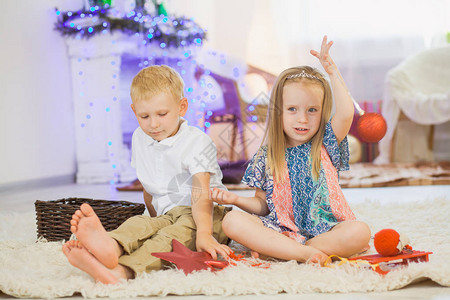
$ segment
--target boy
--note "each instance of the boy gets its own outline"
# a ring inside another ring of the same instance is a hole
[[[100,282],[113,284],[122,279],[131,279],[137,274],[162,268],[162,261],[152,256],[151,252],[171,252],[174,238],[192,250],[209,252],[215,260],[218,253],[227,258],[232,249],[222,243],[228,242],[222,230],[221,222],[227,211],[224,207],[214,206],[209,197],[210,186],[224,188],[221,182],[222,174],[216,160],[216,149],[210,138],[200,130],[187,124],[182,117],[187,113],[188,102],[183,93],[184,88],[182,79],[176,71],[166,66],[151,66],[140,71],[133,80],[131,86],[132,107],[140,127],[135,130],[132,140],[132,166],[136,168],[137,176],[144,188],[144,200],[151,217],[145,216],[136,216],[127,220],[119,228],[107,233],[91,206],[84,204],[74,214],[71,221],[71,231],[76,235],[77,240],[68,242],[61,248],[71,264],[87,273]]]

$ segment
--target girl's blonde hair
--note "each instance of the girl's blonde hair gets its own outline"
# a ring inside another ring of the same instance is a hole
[[[175,70],[168,66],[164,65],[153,65],[141,70],[133,79],[130,90],[130,95],[133,103],[147,99],[159,93],[165,93],[173,96],[177,100],[181,100],[184,96],[184,83],[182,78]]]
[[[321,87],[324,93],[322,107],[320,125],[318,130],[311,140],[311,168],[313,179],[318,180],[320,172],[320,153],[326,125],[330,117],[332,109],[332,94],[330,86],[328,82],[318,70],[308,66],[301,66],[287,69],[278,76],[271,93],[268,114],[268,119],[265,133],[263,143],[267,144],[267,163],[268,171],[272,174],[275,181],[280,181],[284,179],[284,175],[287,171],[285,168],[285,152],[287,145],[286,139],[283,128],[283,89],[286,84],[292,82],[300,82],[307,85],[315,85]],[[292,76],[297,75],[298,77]]]

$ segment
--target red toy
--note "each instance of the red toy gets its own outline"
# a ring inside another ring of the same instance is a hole
[[[178,269],[182,270],[186,275],[194,271],[205,270],[215,271],[223,269],[230,265],[236,265],[235,261],[241,261],[253,267],[258,267],[267,268],[271,265],[268,263],[256,263],[245,260],[243,255],[236,255],[233,251],[229,256],[231,260],[227,261],[213,260],[210,254],[206,252],[199,252],[193,251],[188,248],[175,239],[173,239],[172,242],[173,252],[160,252],[150,253],[154,256],[165,260],[174,263]]]
[[[150,253],[154,256],[176,264],[176,266],[186,274],[196,271],[208,269],[212,270],[212,267],[205,262],[213,260],[210,254],[206,252],[199,252],[193,251],[188,248],[175,239],[173,239],[172,242],[173,252],[166,252]]]
[[[408,244],[410,240],[405,236],[400,234],[396,231],[392,229],[383,229],[376,233],[374,237],[374,245],[376,250],[380,255],[385,256],[392,256],[400,254],[403,250],[408,247],[411,248]]]
[[[352,98],[356,109],[359,113],[360,117],[357,123],[357,131],[360,137],[366,142],[371,143],[375,143],[379,141],[383,138],[386,133],[387,129],[387,124],[384,118],[380,114],[376,113],[367,113],[363,110],[361,108],[357,102]]]
[[[425,262],[429,260],[428,256],[433,253],[413,250],[409,244],[409,239],[405,236],[392,229],[383,229],[376,233],[374,237],[374,244],[375,248],[379,254],[354,257],[347,259],[350,261],[366,261],[369,263],[373,270],[383,275],[388,273],[388,272],[401,266],[407,265],[411,262]]]

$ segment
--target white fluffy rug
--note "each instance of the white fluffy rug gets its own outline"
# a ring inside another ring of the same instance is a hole
[[[97,283],[87,275],[70,265],[61,251],[61,243],[53,242],[35,242],[35,214],[10,215],[0,214],[0,291],[16,297],[52,298],[70,296],[80,292],[83,297],[106,297],[123,298],[143,296],[186,295],[243,295],[250,294],[362,292],[383,291],[399,289],[417,281],[428,278],[443,286],[450,286],[450,223],[448,219],[450,208],[450,200],[439,198],[415,203],[395,203],[383,204],[374,200],[351,205],[358,218],[368,223],[374,233],[383,228],[392,228],[405,233],[410,239],[413,249],[432,252],[429,263],[414,263],[405,268],[395,270],[384,276],[379,275],[373,271],[346,265],[336,268],[323,268],[292,262],[273,262],[268,270],[241,265],[216,272],[203,271],[187,275],[175,269],[153,272],[129,281],[110,286]]]

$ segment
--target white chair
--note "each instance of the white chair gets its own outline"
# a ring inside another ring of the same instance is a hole
[[[397,66],[389,71],[387,75],[385,93],[382,106],[382,113],[386,120],[388,127],[386,135],[379,143],[379,155],[374,162],[380,164],[394,162],[406,162],[433,161],[433,134],[435,125],[450,121],[450,46],[446,47],[431,49],[419,53],[407,59]]]

